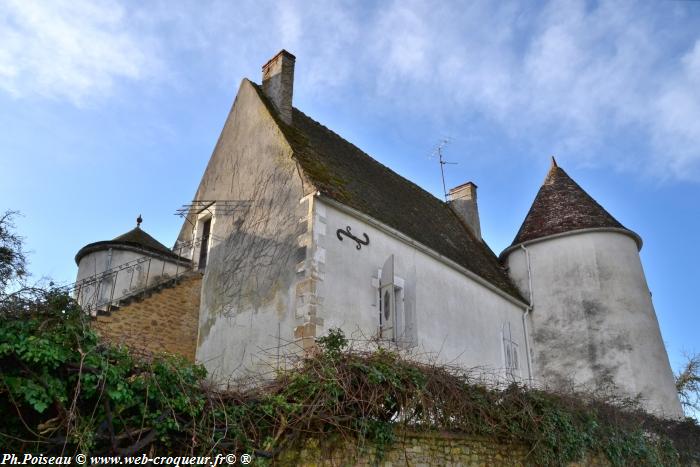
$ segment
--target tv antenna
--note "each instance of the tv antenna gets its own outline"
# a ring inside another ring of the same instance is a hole
[[[432,153],[432,157],[437,157],[438,161],[439,161],[442,181],[443,191],[446,202],[448,194],[446,189],[444,169],[444,166],[448,164],[453,165],[459,164],[455,162],[451,162],[444,160],[443,155],[444,148],[451,142],[451,138],[448,137],[441,140],[436,147]]]

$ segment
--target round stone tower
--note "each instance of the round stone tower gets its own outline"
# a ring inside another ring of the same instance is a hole
[[[538,382],[561,389],[582,389],[607,392],[619,396],[634,398],[638,396],[643,407],[658,415],[671,418],[682,417],[682,411],[674,383],[674,379],[639,256],[642,240],[638,235],[622,225],[590,196],[559,167],[553,158],[551,168],[511,246],[500,255],[512,278],[532,307],[530,317],[534,373]]]
[[[179,274],[191,268],[191,261],[180,257],[139,227],[143,219],[139,216],[135,228],[111,240],[90,243],[79,250],[75,257],[78,271],[75,287],[75,296],[83,308],[94,315],[101,311],[107,311],[128,296],[141,292]]]

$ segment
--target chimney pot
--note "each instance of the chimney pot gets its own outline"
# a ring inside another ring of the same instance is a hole
[[[472,182],[468,182],[460,185],[449,190],[448,199],[448,203],[455,212],[469,227],[477,238],[482,240],[477,200],[477,185]]]
[[[282,120],[288,124],[292,124],[292,105],[295,56],[285,50],[282,50],[266,63],[262,68],[262,83],[263,91],[277,109]]]

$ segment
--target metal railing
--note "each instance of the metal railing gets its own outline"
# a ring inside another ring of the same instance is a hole
[[[170,282],[177,281],[185,274],[192,271],[193,262],[181,256],[183,251],[191,251],[202,243],[202,239],[196,239],[191,241],[179,243],[176,250],[177,258],[156,254],[148,254],[72,283],[61,288],[72,295],[85,311],[95,317],[99,311],[109,311],[119,306],[124,300],[143,296],[149,291]],[[137,278],[135,284],[135,275],[145,272],[143,280]],[[117,287],[121,280],[122,286],[120,291]],[[173,263],[176,269],[171,273]],[[170,265],[167,271],[166,266]]]

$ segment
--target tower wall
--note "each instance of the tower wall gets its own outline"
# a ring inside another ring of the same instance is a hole
[[[562,388],[593,389],[600,390],[615,386],[619,395],[630,397],[641,395],[643,406],[651,412],[673,418],[683,416],[675,388],[673,375],[665,349],[635,240],[630,235],[611,229],[591,229],[548,237],[526,244],[527,252],[518,246],[507,252],[506,260],[512,277],[524,295],[532,298],[533,310],[531,314],[534,374],[540,382]]]
[[[75,289],[76,298],[84,308],[93,312],[97,309],[104,309],[108,304],[142,289],[155,284],[184,270],[186,266],[182,264],[178,265],[175,261],[170,261],[159,255],[149,255],[147,251],[125,247],[105,245],[104,248],[85,254],[79,261]],[[119,268],[128,264],[132,267]]]

